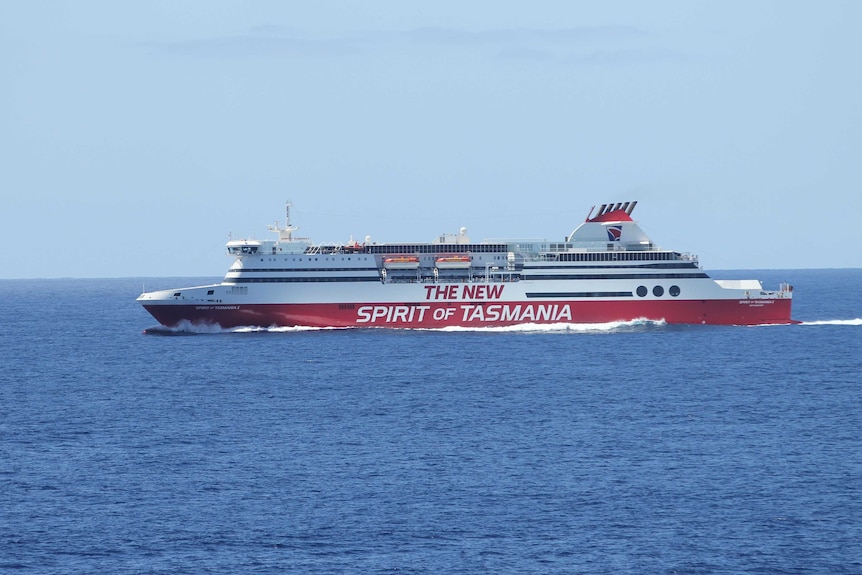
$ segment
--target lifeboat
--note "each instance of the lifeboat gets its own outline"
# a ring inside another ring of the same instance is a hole
[[[436,258],[435,264],[438,269],[466,269],[470,267],[472,262],[469,256],[461,255],[449,255]]]
[[[418,256],[402,255],[396,256],[386,257],[383,262],[385,269],[402,270],[408,270],[417,269],[420,263]]]

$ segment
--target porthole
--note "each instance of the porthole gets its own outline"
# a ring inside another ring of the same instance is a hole
[[[664,290],[662,286],[655,286],[653,289],[653,295],[657,297],[661,297],[664,293]]]
[[[648,289],[644,286],[638,286],[636,292],[639,297],[644,297],[648,294]]]
[[[680,290],[679,286],[674,285],[670,287],[668,291],[671,296],[676,297],[680,295]]]

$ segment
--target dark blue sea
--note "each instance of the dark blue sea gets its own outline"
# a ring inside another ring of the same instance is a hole
[[[862,574],[862,270],[731,271],[714,277],[756,277],[773,289],[784,279],[794,284],[794,316],[802,325],[749,327],[681,326],[640,323],[545,331],[240,330],[183,336],[143,334],[157,323],[134,301],[141,290],[204,284],[210,279],[0,280],[0,572],[21,574],[334,573],[427,573]]]

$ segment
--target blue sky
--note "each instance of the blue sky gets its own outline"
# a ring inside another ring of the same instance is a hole
[[[266,225],[282,218],[285,199],[294,202],[293,221],[315,241],[344,241],[369,235],[376,241],[425,241],[466,226],[474,240],[507,237],[561,239],[585,218],[592,204],[639,200],[634,216],[662,247],[697,253],[706,269],[862,267],[857,231],[862,211],[862,2],[624,2],[233,2],[192,0],[181,2],[4,2],[0,7],[0,233],[8,250],[0,277],[221,276],[230,264],[223,247],[229,236],[267,238]]]

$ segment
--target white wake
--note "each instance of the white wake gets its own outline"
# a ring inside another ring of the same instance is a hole
[[[831,320],[809,321],[805,321],[800,324],[804,326],[825,325],[855,326],[862,326],[862,318],[855,318],[857,319],[843,320]]]
[[[382,329],[404,331],[486,333],[605,333],[617,331],[628,331],[667,326],[665,320],[651,320],[642,318],[629,321],[618,321],[602,323],[564,323],[542,324],[530,323],[510,326],[468,327],[452,326],[437,328],[403,328],[376,326],[359,326],[343,328],[335,327],[319,327],[301,326],[279,327],[273,326],[269,327],[249,326],[224,329],[217,325],[199,325],[184,321],[174,327],[158,326],[144,330],[145,334],[164,335],[225,334],[236,333],[293,333],[313,331],[356,329]]]
[[[667,325],[664,320],[637,319],[629,321],[618,321],[602,323],[563,323],[543,324],[529,323],[517,325],[497,327],[468,327],[454,326],[439,328],[432,328],[424,331],[457,332],[500,333],[602,333],[640,328],[661,327]]]

